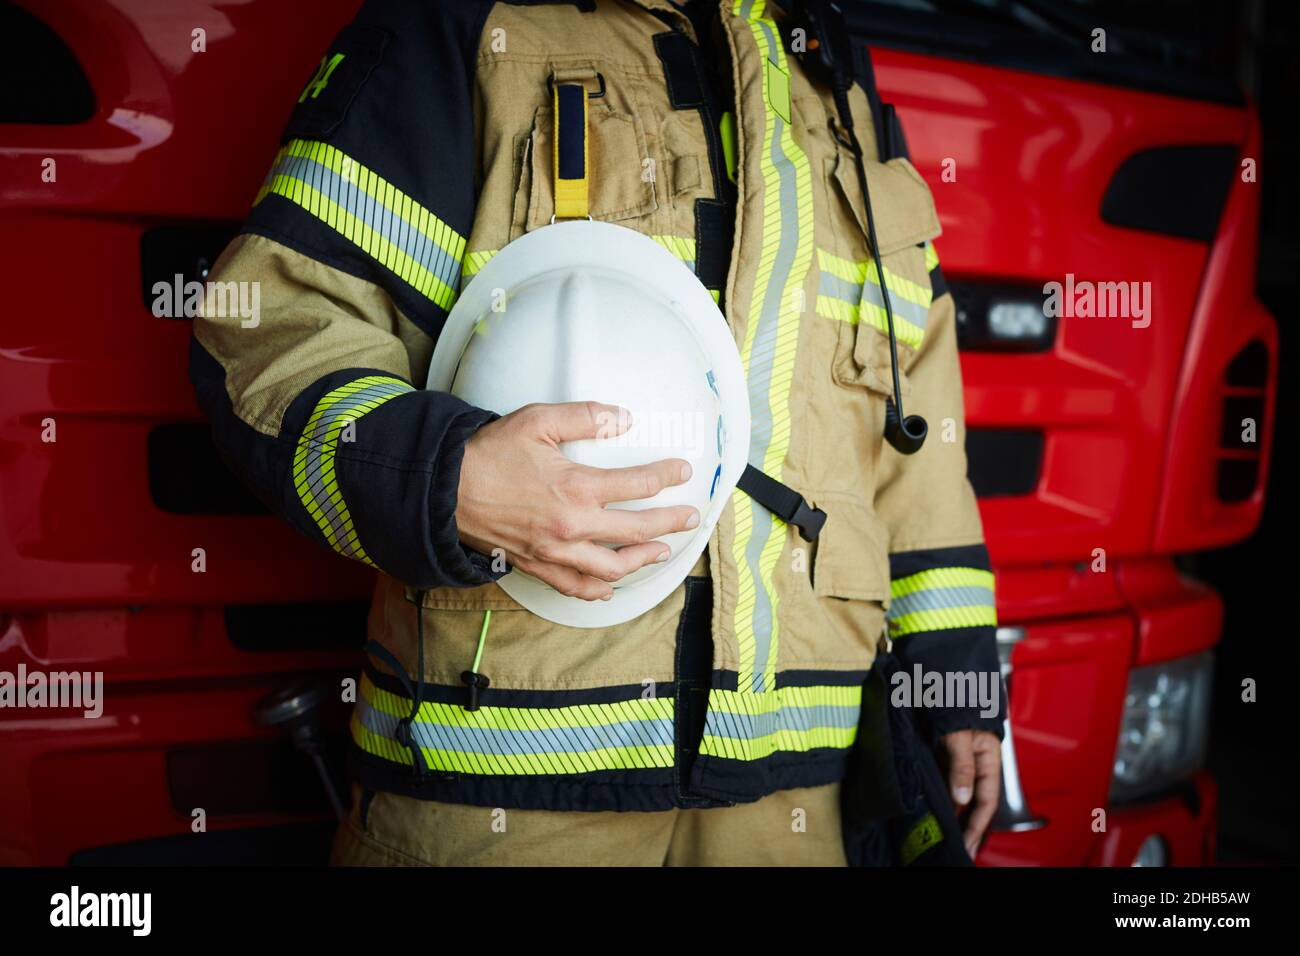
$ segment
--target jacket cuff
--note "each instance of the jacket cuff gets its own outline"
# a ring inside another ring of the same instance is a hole
[[[429,508],[432,553],[437,556],[441,577],[457,587],[474,587],[494,582],[510,571],[508,563],[500,572],[492,570],[492,557],[470,549],[461,543],[455,518],[460,477],[466,443],[479,428],[501,416],[484,409],[471,407],[452,422],[447,429],[430,483]]]
[[[995,630],[992,626],[966,628],[909,635],[895,643],[894,652],[907,673],[936,674],[943,676],[944,698],[942,706],[922,707],[919,712],[920,723],[932,746],[943,736],[961,730],[981,730],[990,732],[1002,740],[1007,709],[1007,699],[997,652]],[[960,702],[947,699],[950,687],[961,688],[966,700]]]

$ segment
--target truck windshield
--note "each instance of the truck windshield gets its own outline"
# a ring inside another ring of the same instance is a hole
[[[1229,1],[1206,3],[1189,0],[840,0],[853,33],[871,46],[890,47],[1053,75],[1235,105],[1243,102],[1234,73],[1242,5]],[[1104,30],[1104,52],[1097,51],[1097,30]]]

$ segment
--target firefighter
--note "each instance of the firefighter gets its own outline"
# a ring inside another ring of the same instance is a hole
[[[338,864],[845,864],[840,789],[866,722],[863,686],[883,650],[904,666],[942,675],[997,672],[992,579],[967,468],[954,312],[931,241],[940,233],[933,201],[868,81],[846,85],[825,3],[796,3],[789,12],[760,0],[571,0],[556,2],[370,0],[330,47],[300,95],[246,224],[215,266],[213,280],[259,282],[263,315],[255,327],[207,313],[195,322],[190,373],[222,454],[275,511],[322,545],[378,569],[365,668],[351,725],[352,812],[335,839]],[[458,296],[504,247],[559,220],[589,218],[642,233],[682,261],[717,304],[739,350],[750,411],[747,476],[728,497],[694,566],[648,611],[607,627],[576,627],[533,612],[496,582],[523,573],[575,601],[611,599],[620,580],[671,555],[662,538],[699,526],[698,506],[646,507],[636,523],[606,505],[688,482],[680,457],[607,472],[570,461],[558,445],[600,435],[603,401],[533,405],[504,416],[425,385],[432,354]],[[924,743],[939,752],[965,831],[948,839],[973,855],[998,803],[1000,722],[971,701],[946,700],[916,715]]]

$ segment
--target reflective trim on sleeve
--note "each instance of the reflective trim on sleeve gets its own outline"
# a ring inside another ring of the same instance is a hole
[[[855,262],[839,257],[819,248],[816,252],[821,270],[816,305],[816,312],[823,317],[852,324],[864,321],[883,334],[888,334],[888,325],[880,283],[874,261]],[[918,284],[885,268],[893,308],[896,334],[899,341],[915,349],[921,345],[934,290]]]
[[[254,207],[272,193],[294,203],[349,240],[416,290],[442,308],[449,310],[455,299],[465,242],[449,225],[374,172],[332,146],[319,141],[295,139],[282,148],[254,202]]]
[[[501,250],[495,248],[488,250],[480,250],[467,253],[464,258],[463,267],[461,275],[461,289]]]
[[[341,433],[345,427],[386,402],[413,389],[411,385],[399,379],[381,376],[367,376],[330,391],[319,400],[298,441],[293,463],[293,482],[300,500],[334,550],[346,556],[374,565],[359,541],[357,531],[337,483],[334,464]]]
[[[891,602],[887,615],[890,637],[897,638],[921,632],[980,626],[996,626],[993,574],[986,570],[967,567],[948,567],[926,570],[894,580],[891,584]]]
[[[933,242],[927,241],[924,246],[925,260],[925,267],[927,272],[932,270],[939,265],[939,258]]]

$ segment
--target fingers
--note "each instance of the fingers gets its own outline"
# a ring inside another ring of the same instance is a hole
[[[534,404],[520,410],[536,420],[536,426],[542,435],[555,443],[579,440],[614,437],[627,431],[631,424],[631,417],[628,411],[617,406],[594,402],[575,402],[558,404]]]
[[[603,509],[590,516],[590,524],[583,529],[582,537],[588,540],[624,545],[644,543],[668,534],[692,529],[698,526],[700,519],[698,510],[690,506],[676,506],[632,511],[617,509]]]
[[[612,598],[613,590],[608,583],[580,573],[572,568],[546,562],[525,559],[521,559],[514,564],[518,569],[535,577],[554,588],[558,593],[590,601]]]
[[[586,541],[564,545],[546,550],[544,558],[547,562],[572,568],[581,574],[611,584],[642,567],[669,558],[670,548],[661,542],[654,541],[626,546],[617,550]]]
[[[966,824],[963,839],[967,850],[972,859],[976,856],[982,839],[996,811],[1000,797],[1000,743],[995,735],[984,731],[974,732],[973,750],[975,769],[975,803]]]
[[[951,798],[958,812],[962,811],[972,799],[975,776],[975,766],[973,740],[973,732],[966,730],[949,733],[941,738],[946,749],[949,764],[948,779]]]
[[[672,458],[639,466],[610,469],[584,468],[585,475],[592,481],[592,490],[600,504],[639,500],[653,497],[665,488],[682,484],[690,479],[692,472],[691,466],[684,459]]]

